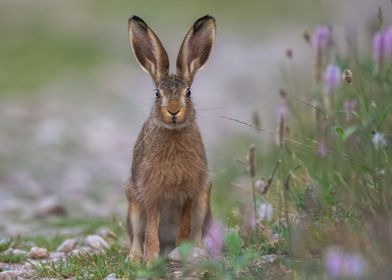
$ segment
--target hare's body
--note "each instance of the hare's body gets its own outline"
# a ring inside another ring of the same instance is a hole
[[[144,125],[134,147],[132,174],[127,189],[127,195],[134,203],[141,206],[141,218],[145,220],[145,208],[153,208],[159,206],[160,210],[159,237],[161,253],[166,253],[176,246],[177,230],[180,224],[180,215],[184,207],[192,198],[204,196],[209,192],[207,180],[207,163],[204,149],[196,122],[189,126],[180,130],[171,130],[157,126],[153,121],[149,120]],[[209,212],[209,201],[205,201],[206,212]],[[208,224],[208,217],[204,216],[203,224]],[[158,146],[154,143],[166,143]]]
[[[153,120],[149,120],[143,127],[134,148],[134,153],[131,179],[134,185],[134,192],[138,201],[143,203],[145,207],[149,208],[158,205],[163,206],[168,203],[177,203],[181,205],[188,199],[196,196],[207,187],[207,165],[205,153],[200,134],[196,123],[194,121],[190,126],[177,130],[173,130],[160,127],[155,124]],[[159,146],[155,143],[163,143]]]
[[[149,118],[145,123],[138,137],[134,147],[131,175],[126,184],[126,194],[129,202],[128,213],[128,229],[132,243],[130,255],[134,259],[140,259],[144,254],[144,260],[148,262],[155,260],[160,252],[165,253],[183,240],[191,240],[201,247],[204,230],[210,219],[210,187],[208,182],[207,161],[202,139],[195,118],[195,112],[190,96],[190,86],[197,71],[205,64],[212,48],[215,34],[215,20],[208,16],[198,19],[188,32],[181,47],[177,61],[177,73],[170,75],[168,57],[158,38],[142,19],[133,16],[129,21],[130,41],[135,55],[142,68],[151,74],[156,86],[156,102]]]

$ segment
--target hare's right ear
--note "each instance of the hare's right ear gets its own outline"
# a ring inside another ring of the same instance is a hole
[[[162,79],[169,74],[169,61],[168,56],[160,41],[156,35],[141,18],[134,16],[129,19],[128,23],[129,33],[129,38],[132,49],[135,56],[138,62],[142,69],[150,74],[156,85],[158,85]]]

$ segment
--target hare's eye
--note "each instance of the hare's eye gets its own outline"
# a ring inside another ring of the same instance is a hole
[[[186,96],[189,97],[191,96],[191,92],[190,88],[187,88],[186,91]]]
[[[160,90],[158,89],[156,89],[155,92],[157,98],[160,98],[161,96]]]

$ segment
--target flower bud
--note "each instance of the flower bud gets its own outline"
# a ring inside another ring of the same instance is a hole
[[[342,77],[341,71],[338,65],[336,64],[331,64],[327,66],[327,67],[324,74],[324,86],[327,94],[330,94],[336,91],[336,90],[340,84],[341,80],[341,75]]]

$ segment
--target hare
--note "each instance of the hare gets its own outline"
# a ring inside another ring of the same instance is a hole
[[[141,18],[134,16],[129,19],[129,31],[130,43],[134,54],[142,69],[151,75],[156,87],[155,93],[156,97],[151,113],[141,130],[134,146],[131,175],[126,184],[125,190],[129,204],[127,216],[128,231],[131,240],[130,259],[139,261],[143,260],[148,263],[157,259],[160,253],[172,249],[183,240],[189,240],[202,247],[202,239],[207,225],[211,217],[210,202],[210,186],[208,180],[207,161],[204,147],[195,116],[195,111],[191,98],[191,85],[197,71],[204,66],[213,48],[215,37],[215,19],[207,15],[197,20],[187,33],[181,45],[177,59],[177,70],[175,74],[169,74],[169,61],[168,56],[160,41],[153,31]]]

